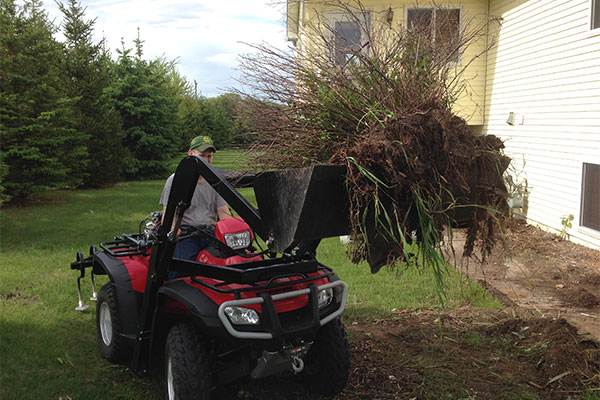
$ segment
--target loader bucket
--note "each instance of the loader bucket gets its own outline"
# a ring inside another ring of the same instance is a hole
[[[263,227],[270,249],[277,252],[282,252],[294,242],[319,239],[323,238],[348,234],[350,230],[347,192],[345,183],[346,175],[346,168],[342,166],[322,165],[310,167],[267,172],[259,175],[254,184],[254,189]]]

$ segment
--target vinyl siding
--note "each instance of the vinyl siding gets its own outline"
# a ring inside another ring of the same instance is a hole
[[[475,59],[463,73],[468,88],[460,96],[454,107],[456,113],[467,120],[470,125],[482,125],[484,116],[484,110],[486,63],[485,56],[473,59],[484,50],[487,44],[486,38],[482,38],[467,48],[461,58],[461,65],[457,65],[457,71],[470,60]],[[404,0],[385,1],[377,0],[365,0],[360,2],[364,8],[372,12],[373,23],[384,21],[386,11],[391,7],[394,13],[392,25],[394,29],[399,29],[406,24],[406,9],[417,5],[421,7],[430,7],[434,4],[440,7],[462,8],[462,24],[470,27],[487,20],[487,1],[481,0],[473,0],[450,2],[435,2]],[[308,29],[302,30],[302,25],[316,24],[323,15],[335,10],[325,2],[316,0],[310,0],[303,4],[300,13],[302,17],[300,39],[297,45],[297,51],[312,51],[318,46],[318,39],[307,34]]]
[[[573,229],[569,230],[572,240],[600,248],[600,232],[579,227],[583,162],[600,163],[600,32],[589,32],[589,0],[490,0],[490,15],[503,17],[503,25],[489,36],[497,40],[497,45],[488,53],[484,119],[484,124],[478,132],[497,135],[505,141],[507,155],[513,158],[513,174],[527,179],[529,190],[527,205],[522,214],[531,222],[556,230],[561,230],[561,218],[569,214],[574,214]],[[515,113],[517,123],[512,126],[506,123],[510,111]]]

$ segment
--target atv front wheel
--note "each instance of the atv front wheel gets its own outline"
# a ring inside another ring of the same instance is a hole
[[[348,342],[346,332],[340,318],[336,318],[320,329],[314,342],[313,345],[305,358],[305,366],[302,376],[304,383],[308,386],[310,390],[316,393],[327,396],[333,396],[341,392],[346,387],[350,372],[350,351]]]
[[[98,340],[102,356],[112,363],[118,364],[126,361],[129,353],[123,338],[120,334],[120,325],[117,301],[113,284],[109,282],[102,287],[97,297],[96,312],[96,323]]]
[[[181,323],[173,327],[168,334],[165,351],[165,376],[167,395],[167,400],[206,400],[210,399],[211,378],[209,370],[208,356],[205,347],[197,330],[190,324]]]

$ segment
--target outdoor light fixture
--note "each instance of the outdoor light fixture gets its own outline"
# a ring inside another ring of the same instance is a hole
[[[515,123],[515,113],[513,112],[509,112],[508,118],[506,122],[506,123],[510,125],[514,125]]]
[[[386,13],[385,19],[388,24],[391,28],[391,26],[393,19],[394,13],[391,7],[390,5]]]

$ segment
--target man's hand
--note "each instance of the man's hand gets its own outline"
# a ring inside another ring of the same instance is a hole
[[[166,212],[166,206],[163,206],[163,212],[161,218],[161,226],[163,222]],[[178,229],[176,236],[176,237],[180,237],[181,235],[181,229]],[[174,222],[175,222],[174,220],[171,229],[174,227]]]

